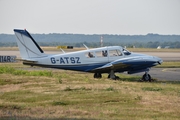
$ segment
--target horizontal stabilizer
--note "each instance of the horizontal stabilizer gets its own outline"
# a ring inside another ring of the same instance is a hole
[[[33,59],[17,59],[15,60],[22,61],[24,62],[22,63],[32,63],[39,62]]]

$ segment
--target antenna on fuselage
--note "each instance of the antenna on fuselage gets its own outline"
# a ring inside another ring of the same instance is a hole
[[[60,48],[60,50],[64,53],[66,52],[64,50]]]
[[[84,44],[83,45],[88,51],[89,48]]]

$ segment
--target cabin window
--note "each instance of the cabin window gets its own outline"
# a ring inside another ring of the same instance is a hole
[[[108,53],[107,54],[107,50],[106,50],[102,51],[102,53],[103,57],[107,57]]]
[[[87,58],[94,58],[94,53],[92,52],[86,52],[85,55]]]
[[[109,56],[112,57],[118,56],[122,56],[122,54],[120,50],[116,49],[114,50],[109,50]]]
[[[100,51],[96,51],[96,56],[99,57],[107,57],[107,50],[104,50]]]

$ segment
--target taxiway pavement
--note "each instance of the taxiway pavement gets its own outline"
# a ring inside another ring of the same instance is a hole
[[[151,74],[152,79],[155,79],[163,81],[180,81],[180,68],[151,68],[149,72],[150,76]],[[135,74],[133,75],[137,75],[141,76],[145,73],[137,73]]]

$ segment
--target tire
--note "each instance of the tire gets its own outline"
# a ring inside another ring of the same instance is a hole
[[[102,77],[101,73],[96,73],[98,74],[98,78],[102,78]]]
[[[115,78],[110,78],[110,73],[108,76],[108,79],[117,80],[121,79],[119,77],[115,75]]]
[[[110,73],[108,76],[108,80],[110,77]]]
[[[102,78],[102,77],[101,73],[94,73],[94,78]]]
[[[148,73],[148,75],[144,74],[142,78],[143,81],[147,81],[151,82],[151,77]]]
[[[119,76],[115,76],[116,78],[116,80],[120,80],[120,77]]]

